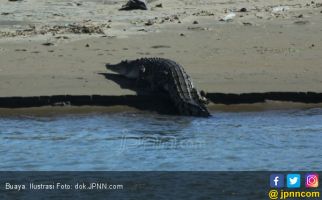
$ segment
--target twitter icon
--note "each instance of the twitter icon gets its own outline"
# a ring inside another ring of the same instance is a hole
[[[301,186],[301,175],[299,174],[288,174],[287,177],[287,187],[290,188],[300,188]]]

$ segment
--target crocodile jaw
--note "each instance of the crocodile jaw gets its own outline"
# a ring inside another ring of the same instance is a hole
[[[106,64],[106,68],[110,70],[128,78],[135,79],[137,79],[139,77],[140,69],[139,67],[128,62],[120,62],[122,63],[114,64]]]

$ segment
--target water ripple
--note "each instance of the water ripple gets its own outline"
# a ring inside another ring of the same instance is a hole
[[[320,143],[322,136],[322,109],[305,109],[303,110],[273,111],[261,112],[227,113],[223,112],[213,113],[214,116],[208,119],[188,117],[167,116],[129,113],[107,114],[71,115],[40,117],[34,116],[0,117],[0,170],[7,170],[145,170],[319,170],[322,163],[321,147]]]

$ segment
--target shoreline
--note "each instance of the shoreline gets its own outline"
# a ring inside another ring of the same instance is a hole
[[[152,115],[159,114],[165,115],[174,116],[176,115],[170,111],[165,113],[164,111],[160,113],[160,112],[150,110],[149,111],[123,105],[121,106],[57,106],[51,106],[16,108],[0,108],[0,118],[13,117],[43,116],[44,117],[56,116],[75,115],[85,115],[116,114],[141,115],[140,114]],[[208,107],[214,117],[216,113],[221,112],[229,113],[252,112],[259,112],[282,111],[294,110],[311,109],[318,109],[322,108],[322,103],[302,103],[288,102],[272,101],[268,101],[263,103],[243,104],[235,104],[231,105],[219,104],[210,104]],[[169,108],[163,106],[164,110]],[[185,117],[190,117],[188,116],[182,116]]]
[[[43,114],[49,112],[58,114],[75,113],[110,112],[114,113],[127,111],[144,112],[148,112],[162,114],[175,114],[175,109],[168,96],[160,95],[156,99],[154,95],[136,95],[114,96],[90,95],[80,95],[76,96],[70,95],[56,95],[54,96],[24,97],[0,97],[0,111],[1,115],[12,115],[24,113],[38,113]],[[322,108],[322,93],[306,92],[271,92],[269,93],[257,93],[235,94],[213,93],[207,94],[208,101],[210,101],[208,107],[211,111],[231,111],[236,112],[272,110],[279,110],[299,108]]]

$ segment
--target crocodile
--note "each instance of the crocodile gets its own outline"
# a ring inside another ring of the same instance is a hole
[[[138,84],[143,82],[148,84],[150,89],[153,91],[158,91],[162,90],[166,92],[169,96],[177,110],[180,115],[207,117],[211,115],[205,105],[206,103],[206,99],[200,95],[200,94],[194,86],[190,77],[185,71],[183,67],[179,64],[172,60],[163,58],[142,58],[134,60],[124,60],[117,64],[106,64],[106,68],[119,74],[127,78],[136,80]]]

